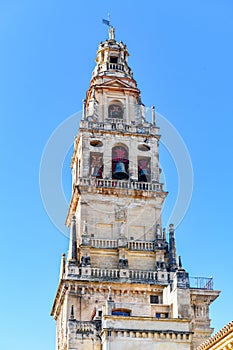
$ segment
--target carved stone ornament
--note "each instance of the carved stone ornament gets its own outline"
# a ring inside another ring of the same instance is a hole
[[[127,217],[127,211],[125,207],[116,207],[115,210],[115,220],[118,221],[126,221]]]

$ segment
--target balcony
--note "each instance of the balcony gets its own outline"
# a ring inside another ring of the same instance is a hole
[[[170,274],[165,271],[160,272],[152,271],[133,270],[113,268],[97,268],[88,266],[79,268],[79,273],[76,278],[80,280],[85,280],[112,281],[119,281],[122,279],[127,282],[127,281],[137,283],[147,283],[161,285],[168,285],[169,275]]]
[[[163,184],[157,182],[155,183],[143,182],[133,181],[129,181],[110,179],[85,178],[83,177],[78,179],[76,185],[79,186],[101,188],[110,188],[131,190],[146,191],[159,192],[163,192]]]
[[[80,129],[98,130],[115,131],[131,133],[136,134],[134,133],[140,134],[151,135],[155,136],[158,135],[158,129],[156,126],[149,124],[151,123],[146,123],[142,126],[138,126],[134,124],[126,124],[124,120],[120,119],[112,118],[106,118],[105,116],[105,122],[95,121],[85,120],[81,120],[80,125]],[[92,116],[92,112],[87,109],[86,114],[88,116]]]
[[[195,289],[213,290],[213,277],[208,278],[204,277],[189,277],[190,283],[190,288]]]
[[[101,321],[95,320],[97,321],[79,321],[73,318],[71,318],[69,319],[68,328],[69,332],[75,331],[76,334],[79,338],[79,336],[84,337],[82,336],[89,337],[94,334],[95,334],[95,332],[100,330],[101,326]]]
[[[154,251],[155,249],[155,244],[154,242],[140,241],[129,241],[128,244],[128,248],[129,250],[146,251]]]
[[[116,240],[103,239],[91,238],[91,246],[95,248],[99,248],[110,249],[118,248],[118,241]]]
[[[122,64],[112,63],[107,63],[107,69],[109,70],[113,70],[111,69],[116,70],[118,70],[123,71],[124,69],[123,65]]]
[[[129,250],[144,251],[154,251],[155,249],[155,243],[152,241],[136,241],[132,240],[127,242],[127,247]],[[112,249],[118,248],[118,240],[103,239],[95,238],[91,238],[91,243],[90,241],[91,246],[95,248]]]

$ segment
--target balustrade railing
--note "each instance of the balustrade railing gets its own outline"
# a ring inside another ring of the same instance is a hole
[[[111,279],[115,279],[120,277],[120,273],[119,269],[105,269],[95,268],[91,268],[91,276],[94,277],[102,278],[107,277]]]
[[[127,246],[129,250],[148,251],[154,251],[155,247],[155,245],[153,241],[137,241],[131,240],[133,241],[128,241]],[[95,238],[91,238],[91,239],[90,243],[92,247],[97,248],[105,248],[103,249],[110,248],[118,248],[118,242],[117,240],[103,239]]]
[[[133,270],[129,270],[129,276],[131,279],[138,280],[152,280],[157,281],[157,272],[151,271],[145,271]]]
[[[91,241],[91,246],[97,248],[116,248],[118,247],[118,243],[117,240],[113,240],[103,239],[92,238]]]
[[[155,242],[138,241],[129,241],[128,244],[128,249],[133,250],[139,250],[154,251],[155,248],[154,243]]]
[[[131,133],[137,133],[149,135],[150,134],[155,136],[157,132],[154,126],[147,126],[139,127],[135,125],[131,125],[127,124],[122,120],[118,119],[108,119],[110,120],[106,122],[90,121],[82,120],[80,126],[83,127],[88,127],[89,129],[100,130],[114,130],[125,131]],[[89,114],[88,109],[86,113],[88,116]]]
[[[90,186],[98,188],[111,188],[128,189],[144,191],[151,191],[156,192],[163,191],[163,184],[157,183],[152,183],[133,181],[116,180],[112,179],[108,179],[88,178],[82,178],[84,177],[77,179],[77,185],[80,186]]]
[[[165,275],[161,276],[155,271],[151,271],[131,270],[127,270],[127,269],[123,271],[117,268],[113,269],[105,268],[107,269],[97,268],[90,268],[88,269],[85,267],[81,268],[80,269],[80,276],[87,278],[95,279],[96,278],[101,280],[102,279],[117,280],[120,278],[124,278],[129,279],[133,281],[149,281],[152,283],[167,283],[168,279],[168,274],[163,274]]]
[[[123,65],[122,64],[112,63],[108,63],[107,65],[107,69],[124,70],[123,69]]]
[[[76,332],[82,334],[91,334],[89,333],[93,334],[95,330],[95,325],[89,321],[75,321],[76,327]]]

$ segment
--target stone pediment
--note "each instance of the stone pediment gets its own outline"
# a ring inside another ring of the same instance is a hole
[[[99,85],[99,86],[104,87],[102,86],[109,87],[126,88],[133,88],[132,86],[125,82],[121,80],[117,79],[113,79],[111,80],[110,80]]]

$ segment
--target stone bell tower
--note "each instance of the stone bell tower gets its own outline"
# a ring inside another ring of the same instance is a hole
[[[72,172],[72,194],[66,222],[70,230],[70,244],[67,258],[62,255],[59,285],[51,313],[57,323],[57,350],[107,350],[154,349],[193,349],[211,334],[209,314],[209,305],[219,296],[219,291],[213,291],[212,279],[203,279],[202,285],[191,287],[189,275],[182,266],[181,259],[177,259],[174,226],[170,224],[168,241],[166,230],[162,229],[161,212],[163,203],[167,195],[160,180],[159,157],[158,146],[160,137],[153,106],[151,110],[151,121],[146,120],[145,110],[138,87],[128,63],[129,54],[125,43],[115,41],[114,27],[109,26],[109,39],[99,44],[96,57],[96,64],[83,105],[83,111],[79,131],[74,143],[74,151],[71,164]]]

